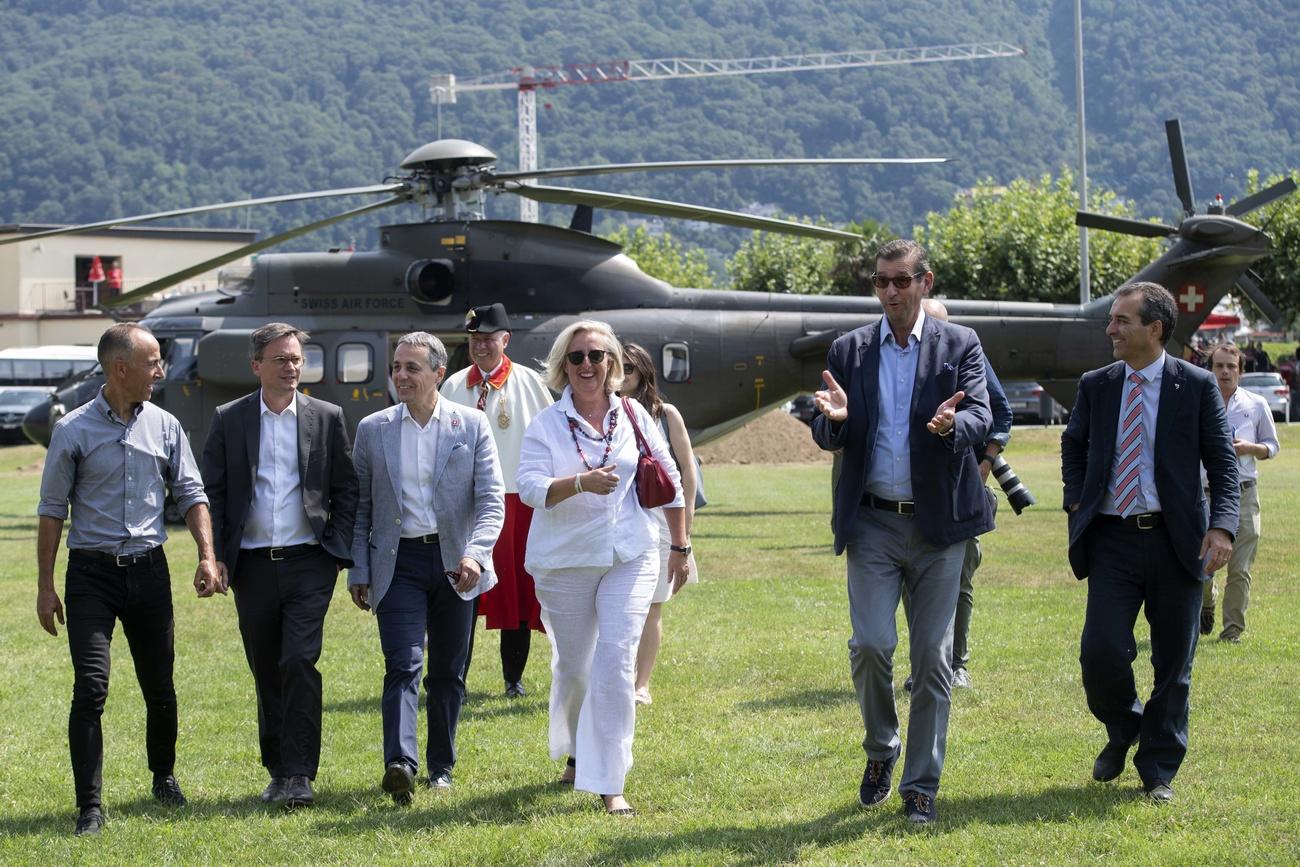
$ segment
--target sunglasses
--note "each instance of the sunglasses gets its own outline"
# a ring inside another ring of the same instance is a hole
[[[608,353],[606,350],[594,349],[586,352],[585,354],[581,351],[572,351],[567,353],[565,357],[569,363],[575,366],[581,366],[584,357],[590,361],[593,366],[601,364]]]
[[[924,275],[925,271],[919,271],[909,275],[901,275],[893,277],[887,277],[874,272],[871,276],[872,285],[877,289],[885,289],[892,282],[895,287],[899,289],[907,289],[911,284],[914,278]]]

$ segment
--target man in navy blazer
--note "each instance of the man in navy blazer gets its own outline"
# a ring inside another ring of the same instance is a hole
[[[1069,561],[1077,579],[1089,578],[1086,616],[1081,641],[1082,676],[1089,709],[1107,728],[1108,741],[1094,763],[1093,777],[1102,782],[1120,775],[1130,746],[1139,744],[1133,761],[1149,798],[1159,803],[1173,799],[1172,781],[1186,753],[1191,666],[1197,640],[1203,577],[1227,563],[1238,522],[1239,487],[1236,459],[1224,407],[1213,375],[1164,352],[1176,320],[1177,308],[1171,293],[1155,283],[1130,283],[1116,292],[1106,330],[1118,362],[1084,374],[1062,441],[1063,504],[1069,515]],[[1137,654],[1133,630],[1139,610],[1146,607],[1155,684],[1145,707],[1138,697],[1132,667]],[[1208,514],[1200,480],[1200,464],[1206,467],[1211,495]]]
[[[287,323],[272,322],[250,334],[250,364],[261,388],[216,409],[203,453],[203,474],[211,506],[215,550],[222,581],[229,581],[234,592],[240,632],[256,689],[261,762],[271,777],[260,798],[266,803],[283,803],[286,809],[312,805],[321,749],[323,683],[316,665],[322,651],[324,622],[340,569],[351,566],[351,545],[358,492],[344,416],[339,406],[300,394],[298,389],[308,334]]]
[[[987,440],[993,425],[986,390],[984,353],[973,330],[926,316],[920,305],[934,283],[923,247],[911,240],[896,240],[877,250],[870,281],[885,310],[882,319],[842,336],[832,344],[823,376],[826,388],[815,395],[814,441],[825,450],[842,450],[842,470],[835,490],[832,520],[836,553],[846,552],[852,637],[849,643],[852,675],[867,734],[863,743],[868,759],[858,798],[864,808],[883,803],[891,789],[893,768],[902,750],[892,680],[897,635],[895,617],[904,584],[908,589],[910,654],[914,683],[908,730],[907,759],[899,788],[909,820],[920,823],[932,822],[945,749],[951,687],[953,626],[966,540],[993,529],[993,512],[973,448]]]

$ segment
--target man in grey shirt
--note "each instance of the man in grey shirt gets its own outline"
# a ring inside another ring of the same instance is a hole
[[[103,745],[101,717],[107,695],[111,642],[116,621],[121,620],[147,708],[146,743],[155,800],[179,807],[186,803],[174,774],[178,703],[173,685],[174,633],[170,577],[164,552],[163,504],[169,487],[197,544],[199,561],[193,584],[199,597],[227,591],[216,566],[207,500],[191,447],[176,418],[149,402],[154,383],[164,376],[159,344],[144,327],[131,323],[111,326],[100,339],[97,353],[107,382],[96,398],[60,419],[54,428],[42,478],[37,549],[38,573],[37,613],[43,629],[57,636],[55,621],[65,623],[65,611],[54,586],[54,568],[63,526],[71,506],[65,593],[69,647],[75,673],[69,724],[70,749],[79,815],[75,834],[98,834],[104,821],[101,802]]]

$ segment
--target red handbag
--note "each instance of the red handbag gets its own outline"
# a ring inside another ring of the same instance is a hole
[[[635,481],[639,503],[643,508],[650,509],[666,505],[676,499],[676,487],[670,476],[662,465],[654,456],[635,419],[635,415],[627,397],[622,398],[624,412],[632,425],[640,454],[637,466]]]

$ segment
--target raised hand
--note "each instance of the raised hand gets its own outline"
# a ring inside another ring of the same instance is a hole
[[[820,390],[814,393],[814,404],[818,411],[829,420],[836,423],[843,423],[848,417],[847,402],[847,395],[828,370],[823,370],[822,378],[826,386],[825,390]]]
[[[956,407],[965,396],[964,391],[958,391],[951,397],[940,404],[933,417],[927,424],[927,429],[932,433],[943,436],[949,435],[955,424]]]

